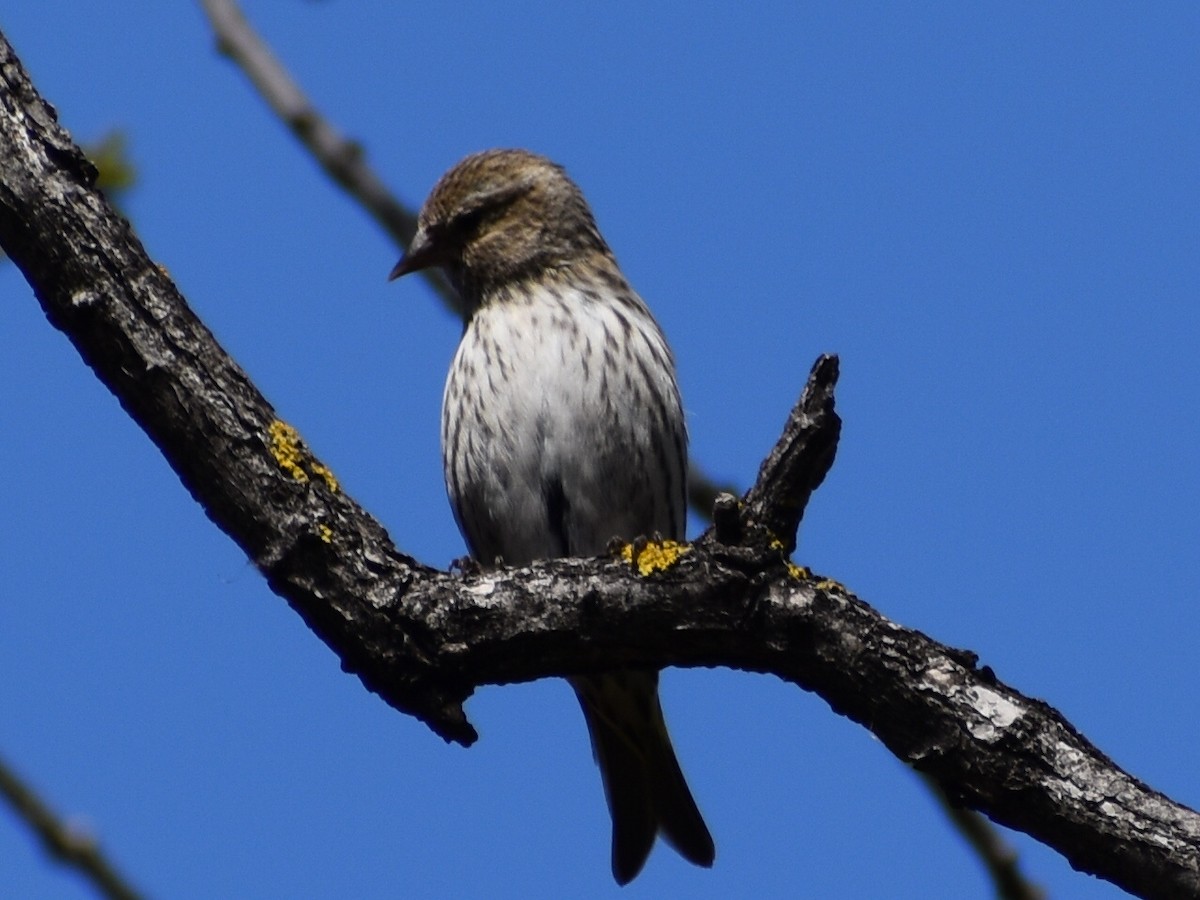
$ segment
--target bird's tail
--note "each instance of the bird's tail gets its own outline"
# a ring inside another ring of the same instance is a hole
[[[715,856],[714,842],[695,803],[679,765],[664,720],[657,692],[658,672],[629,670],[571,679],[583,709],[597,763],[599,767],[613,823],[612,866],[615,879],[623,886],[641,872],[659,831],[682,856],[696,865],[711,867]]]

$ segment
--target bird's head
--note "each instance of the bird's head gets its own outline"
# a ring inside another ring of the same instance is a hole
[[[562,168],[546,158],[524,150],[500,149],[481,152],[467,157],[442,176],[419,211],[417,232],[403,257],[390,273],[390,279],[433,266],[441,266],[472,306],[491,288],[575,263],[597,254],[610,256],[583,195]]]

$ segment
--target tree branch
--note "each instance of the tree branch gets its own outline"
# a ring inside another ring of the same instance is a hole
[[[102,894],[112,900],[137,900],[140,896],[106,858],[91,835],[73,827],[59,819],[54,812],[0,759],[0,793],[37,836],[48,854],[55,859],[75,869]]]
[[[792,566],[784,551],[795,535],[776,530],[799,519],[805,499],[831,464],[838,423],[833,407],[836,359],[820,358],[778,444],[741,506],[725,502],[716,526],[680,553],[655,545],[631,547],[630,559],[568,559],[460,577],[427,568],[396,550],[381,526],[340,490],[337,481],[275,412],[189,309],[161,268],[151,262],[129,227],[92,187],[94,172],[33,88],[8,44],[0,37],[0,243],[25,274],[48,316],[157,445],[193,496],[259,567],[271,585],[369,688],[399,710],[418,717],[445,738],[467,744],[477,737],[461,706],[476,686],[629,666],[727,666],[777,675],[823,697],[835,711],[869,728],[896,756],[936,779],[951,797],[1056,848],[1074,865],[1146,897],[1176,897],[1200,892],[1200,816],[1123,772],[1050,707],[1007,686],[973,656],[887,620],[842,586]]]
[[[237,64],[272,110],[287,126],[329,176],[358,202],[387,231],[400,250],[406,249],[416,230],[416,214],[395,198],[367,163],[361,144],[347,138],[325,117],[321,115],[268,46],[249,25],[238,6],[229,0],[200,0],[217,39],[217,49]],[[459,298],[438,269],[427,269],[420,273],[446,306],[457,314],[462,314]]]
[[[919,773],[945,811],[951,822],[971,845],[983,861],[994,884],[999,900],[1045,900],[1045,892],[1025,879],[1019,869],[1017,854],[1001,837],[997,829],[978,814],[955,803],[936,780],[927,774]]]

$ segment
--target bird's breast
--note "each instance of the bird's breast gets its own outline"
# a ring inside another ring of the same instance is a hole
[[[556,289],[530,292],[505,302],[485,304],[474,313],[452,362],[444,396],[442,422],[443,459],[448,491],[462,530],[473,550],[485,558],[498,555],[513,564],[541,557],[600,553],[612,537],[681,533],[685,442],[682,414],[670,354],[656,324],[636,297],[623,302],[600,293]]]

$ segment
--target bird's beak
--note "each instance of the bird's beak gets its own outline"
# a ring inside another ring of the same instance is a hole
[[[400,260],[391,271],[388,277],[389,281],[394,280],[404,275],[436,265],[440,263],[438,249],[431,240],[423,227],[419,227],[409,247]]]

